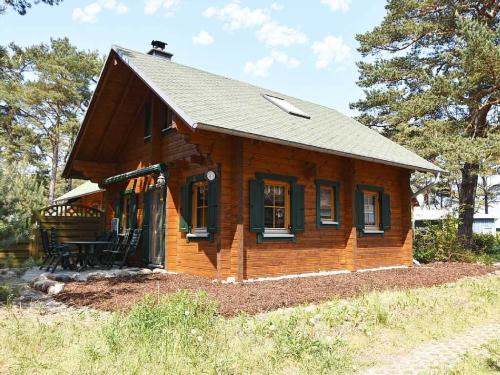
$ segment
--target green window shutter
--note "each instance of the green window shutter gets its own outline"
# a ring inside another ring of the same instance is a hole
[[[364,228],[364,196],[363,191],[359,190],[356,190],[355,195],[355,203],[356,219],[355,217],[356,226],[359,230]]]
[[[188,183],[181,186],[180,221],[180,228],[179,228],[181,232],[189,232],[191,225],[191,209],[192,211],[191,202],[191,185],[192,184]]]
[[[250,183],[250,231],[260,233],[264,231],[264,182],[261,180],[251,180]]]
[[[304,205],[305,185],[300,185],[294,184],[292,187],[292,230],[294,233],[299,232],[303,232],[305,229],[305,212]]]
[[[142,245],[141,247],[142,251],[142,258],[144,263],[147,264],[149,263],[149,258],[150,236],[150,223],[151,201],[151,192],[146,191],[143,196],[144,201],[143,202],[143,213],[142,230],[141,237]]]
[[[216,179],[212,181],[209,181],[208,186],[208,201],[207,224],[207,231],[210,233],[217,233],[218,207],[218,180]]]
[[[391,226],[391,213],[390,202],[390,198],[389,194],[386,194],[382,193],[381,196],[381,225],[383,230],[389,229]]]
[[[137,201],[136,194],[131,192],[129,200],[128,213],[128,227],[134,230],[137,226]]]

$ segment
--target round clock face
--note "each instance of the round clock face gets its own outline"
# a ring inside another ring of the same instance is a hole
[[[212,181],[214,180],[216,176],[214,171],[208,171],[206,174],[206,176],[207,180]]]

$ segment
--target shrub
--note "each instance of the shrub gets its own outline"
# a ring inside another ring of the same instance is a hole
[[[424,228],[420,228],[415,231],[414,246],[414,256],[418,261],[426,263],[433,261],[471,261],[471,254],[465,250],[460,242],[457,234],[458,220],[451,215],[436,224],[431,224]]]
[[[500,236],[496,235],[486,234],[480,234],[474,233],[472,243],[472,249],[475,253],[480,254],[488,254],[493,255],[500,254]]]
[[[10,304],[14,298],[18,296],[19,294],[19,289],[9,284],[0,284],[0,303],[5,303]]]

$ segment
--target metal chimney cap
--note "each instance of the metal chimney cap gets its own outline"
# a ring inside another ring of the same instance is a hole
[[[156,49],[164,50],[167,44],[167,43],[157,40],[153,40],[151,43],[152,47]]]

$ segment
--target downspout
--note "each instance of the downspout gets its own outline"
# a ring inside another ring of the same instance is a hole
[[[427,191],[439,182],[441,177],[441,172],[437,172],[434,177],[429,183],[412,194],[412,198],[416,198],[418,195]],[[413,206],[412,209],[412,231],[413,241],[415,238],[415,223],[413,211]],[[420,262],[414,258],[413,259],[413,265],[416,266],[420,266]]]

